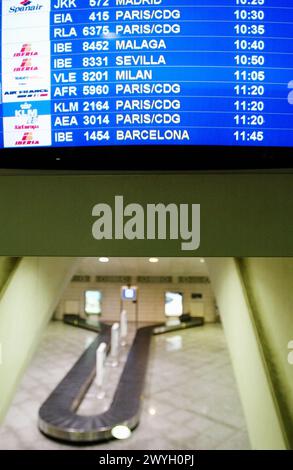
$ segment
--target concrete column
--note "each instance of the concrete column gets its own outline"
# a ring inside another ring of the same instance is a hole
[[[287,444],[282,425],[274,397],[264,358],[262,354],[249,302],[248,295],[243,284],[236,260],[232,258],[208,258],[206,260],[215,296],[217,301],[229,349],[242,403],[252,447],[257,450],[264,449],[287,449]]]
[[[17,386],[38,345],[41,336],[57,305],[64,290],[75,271],[79,258],[72,258],[25,257],[20,260],[5,286],[0,299],[0,347],[2,351],[2,360],[0,367],[1,398],[0,403],[0,423],[3,418],[12,399]]]

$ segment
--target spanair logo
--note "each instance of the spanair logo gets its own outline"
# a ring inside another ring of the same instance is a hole
[[[37,71],[38,69],[38,67],[34,65],[33,66],[32,58],[29,57],[29,58],[26,57],[22,59],[22,61],[20,67],[16,67],[12,70],[15,72],[22,72],[33,71]]]
[[[32,50],[32,45],[28,43],[27,44],[23,44],[19,52],[14,53],[13,57],[33,57],[38,56],[38,52]]]
[[[33,136],[33,132],[25,132],[21,140],[15,142],[15,145],[18,146],[26,146],[35,145],[39,145],[39,141],[38,140],[34,140]]]
[[[8,91],[4,92],[4,100],[5,102],[5,98],[13,98],[13,100],[18,99],[25,100],[35,98],[33,99],[45,98],[49,97],[49,90],[47,89],[27,89],[29,90],[17,91],[16,90]]]
[[[19,13],[23,12],[40,11],[43,7],[44,6],[39,3],[35,4],[36,3],[29,0],[22,0],[16,5],[10,7],[9,9],[9,13]]]

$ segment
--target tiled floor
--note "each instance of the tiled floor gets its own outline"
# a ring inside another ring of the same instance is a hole
[[[244,420],[223,332],[219,325],[206,325],[206,326],[154,337],[147,378],[144,403],[140,424],[127,441],[112,441],[91,447],[95,449],[250,449]],[[4,423],[0,428],[0,449],[66,449],[70,446],[49,440],[37,430],[37,416],[39,407],[95,335],[87,331],[54,322],[49,325],[42,342],[34,358],[23,379]],[[87,398],[78,411],[87,414],[97,403],[94,387],[90,388]],[[120,369],[107,369],[107,376],[112,388],[119,378]],[[111,398],[112,391],[108,386],[106,401],[99,401],[99,409],[104,408]],[[125,350],[121,363],[125,360],[126,354]]]

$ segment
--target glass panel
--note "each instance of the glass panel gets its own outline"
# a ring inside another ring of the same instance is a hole
[[[182,315],[183,311],[183,297],[182,293],[176,292],[166,292],[165,295],[165,315],[168,316],[175,316],[177,317]]]
[[[85,310],[86,314],[101,314],[101,300],[102,296],[101,291],[95,290],[88,290],[86,291],[85,292]]]

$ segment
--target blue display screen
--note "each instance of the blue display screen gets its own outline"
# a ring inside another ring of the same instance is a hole
[[[162,145],[293,147],[293,0],[1,0],[1,97],[0,148]]]

